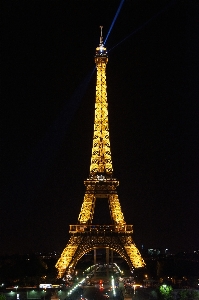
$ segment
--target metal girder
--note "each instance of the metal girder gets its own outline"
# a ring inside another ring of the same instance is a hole
[[[94,194],[88,194],[86,193],[84,197],[83,203],[81,209],[78,220],[80,224],[87,224],[92,222],[94,210],[94,206],[96,198],[95,198]]]
[[[123,214],[121,210],[121,207],[117,193],[109,196],[109,205],[111,213],[112,219],[116,225],[117,224],[119,225],[117,226],[122,226],[126,224]]]

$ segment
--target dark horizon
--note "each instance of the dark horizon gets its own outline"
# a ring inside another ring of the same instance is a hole
[[[12,252],[62,251],[68,242],[69,224],[76,224],[83,200],[85,189],[83,182],[89,175],[93,130],[96,76],[94,59],[95,49],[98,45],[100,33],[99,26],[103,25],[104,39],[107,34],[120,2],[116,1],[110,4],[103,0],[98,2],[69,0],[65,2],[22,2],[6,1],[3,6],[3,71],[2,98],[3,102],[2,127],[2,190],[1,197],[0,254]],[[114,175],[119,181],[118,194],[123,214],[127,224],[133,224],[134,231],[133,238],[138,248],[142,245],[165,248],[175,252],[199,249],[198,203],[199,187],[199,170],[198,147],[199,112],[198,97],[199,42],[198,3],[194,1],[156,1],[150,2],[143,0],[138,3],[131,1],[125,1],[106,43],[109,60],[107,66],[107,86],[110,138]]]

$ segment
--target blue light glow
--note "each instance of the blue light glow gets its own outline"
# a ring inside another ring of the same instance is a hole
[[[104,44],[105,44],[109,36],[115,22],[118,16],[122,6],[124,2],[124,0],[121,0],[121,1],[116,13],[111,25],[107,35],[105,39]]]

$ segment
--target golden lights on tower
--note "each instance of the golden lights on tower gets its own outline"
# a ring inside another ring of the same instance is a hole
[[[139,251],[135,245],[132,238],[132,225],[126,225],[117,193],[117,188],[119,181],[112,177],[113,173],[109,134],[108,111],[106,76],[106,67],[108,60],[107,49],[103,44],[102,29],[101,25],[101,33],[99,46],[96,48],[95,59],[97,74],[96,88],[95,107],[93,142],[89,178],[84,183],[86,187],[84,198],[78,219],[78,225],[70,225],[70,231],[71,236],[69,241],[62,253],[56,265],[60,277],[63,277],[66,271],[74,267],[79,259],[84,255],[95,248],[108,248],[116,252],[127,262],[129,266],[137,268],[146,266]],[[112,225],[92,225],[95,203],[97,198],[107,198],[109,204],[110,214],[112,221]]]

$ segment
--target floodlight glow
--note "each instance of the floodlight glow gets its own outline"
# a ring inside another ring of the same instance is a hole
[[[85,280],[85,278],[83,278],[80,282],[75,285],[68,293],[68,295],[71,295],[73,291],[75,291]]]
[[[116,295],[115,288],[115,284],[113,276],[112,275],[111,284],[112,282],[112,287],[113,295],[115,296]]]

